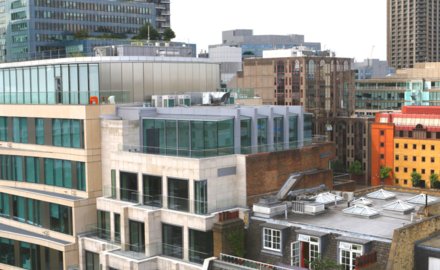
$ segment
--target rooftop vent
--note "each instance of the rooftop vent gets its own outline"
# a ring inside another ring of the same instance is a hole
[[[316,203],[328,204],[338,202],[343,201],[343,197],[333,194],[329,192],[325,192],[312,197],[312,199],[314,199]]]
[[[360,205],[370,206],[372,205],[372,201],[364,197],[361,197],[353,201],[352,202],[353,205],[357,204]]]
[[[396,196],[394,193],[387,191],[383,189],[381,189],[374,192],[367,194],[368,199],[369,198],[385,200],[393,198],[397,197]]]
[[[292,206],[292,212],[297,213],[303,214],[316,215],[325,212],[325,205],[321,203],[302,201],[293,201],[291,202]]]
[[[371,218],[379,215],[379,212],[376,210],[370,207],[362,205],[354,205],[354,206],[347,208],[343,210],[343,213],[360,217]]]
[[[427,204],[426,203],[426,197],[427,195],[422,193],[422,194],[417,195],[407,200],[406,201],[406,202],[414,204],[423,205]],[[427,203],[430,204],[435,202],[439,199],[436,197],[430,196],[428,195],[427,199]]]
[[[408,203],[401,200],[397,200],[388,204],[384,205],[384,209],[386,210],[400,212],[404,214],[406,214],[412,211],[415,207],[412,205]]]

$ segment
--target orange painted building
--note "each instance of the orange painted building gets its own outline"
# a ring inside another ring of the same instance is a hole
[[[430,187],[430,177],[434,174],[440,175],[440,141],[440,107],[436,106],[407,106],[402,108],[402,113],[378,113],[374,122],[371,127],[371,185],[382,185],[380,177],[380,168],[383,166],[391,168],[392,172],[388,178],[384,180],[383,184],[409,187],[413,186],[411,174],[414,172],[420,173],[422,180],[419,186],[424,187]]]

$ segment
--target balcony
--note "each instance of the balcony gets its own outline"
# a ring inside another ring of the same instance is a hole
[[[209,265],[209,269],[216,270],[226,269],[235,270],[257,269],[262,270],[271,270],[275,269],[280,270],[291,270],[293,269],[298,270],[307,269],[305,268],[296,267],[290,266],[291,267],[285,266],[278,266],[251,260],[239,257],[237,257],[221,253],[219,259],[211,260]]]

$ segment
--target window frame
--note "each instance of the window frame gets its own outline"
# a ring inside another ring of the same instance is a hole
[[[263,227],[262,234],[262,243],[263,249],[277,252],[281,252],[282,248],[282,232],[281,230],[265,227]],[[266,236],[269,235],[267,239]]]

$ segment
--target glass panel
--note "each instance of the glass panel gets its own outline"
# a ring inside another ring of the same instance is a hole
[[[81,162],[77,162],[76,164],[77,168],[77,189],[80,190],[85,191],[86,189],[86,178],[85,167],[85,163]]]
[[[14,199],[12,200],[13,206],[12,204],[13,215],[14,219],[19,221],[21,222],[25,222],[26,218],[25,207],[25,198],[16,196],[11,197]]]
[[[203,122],[201,121],[191,121],[191,156],[196,157],[203,157],[204,155],[204,148],[205,150],[204,143],[204,133]]]
[[[0,193],[0,216],[5,217],[10,217],[10,209],[9,196],[8,194]],[[1,254],[3,254],[2,252]]]
[[[47,66],[46,70],[47,78],[47,103],[50,104],[56,104],[55,87],[55,70],[53,66]]]
[[[4,86],[5,100],[5,104],[10,104],[10,73],[8,69],[4,70]]]
[[[281,150],[283,149],[284,137],[284,130],[283,117],[274,117],[274,149],[277,150]]]
[[[296,116],[289,116],[289,147],[291,148],[295,148],[297,147],[298,135],[298,117]]]
[[[143,175],[143,192],[144,196],[143,200],[143,204],[158,207],[162,207],[162,177],[158,176],[147,175]]]
[[[55,160],[46,158],[45,160],[44,158],[45,169],[44,174],[45,172],[45,184],[48,185],[54,185],[54,161]]]
[[[63,187],[63,167],[62,160],[54,160],[55,178],[55,186]]]
[[[72,234],[72,212],[70,207],[54,204],[50,203],[50,229],[56,231],[67,234]]]
[[[35,121],[35,127],[36,143],[42,145],[44,144],[44,119],[40,118],[36,118]]]
[[[197,263],[202,264],[206,258],[212,257],[213,253],[213,235],[211,231],[206,232],[189,229],[189,261]]]
[[[111,236],[110,221],[110,212],[102,211],[98,210],[97,213],[98,234],[98,237],[106,240],[110,240]]]
[[[39,158],[30,157],[26,157],[26,182],[36,183],[39,182],[39,171],[40,173],[39,166]]]
[[[70,120],[62,120],[62,146],[65,147],[71,147],[71,129]]]
[[[23,69],[24,81],[24,103],[26,104],[30,104],[31,102],[31,79],[30,68],[25,68]]]
[[[131,251],[140,252],[145,252],[145,232],[144,223],[129,220],[129,231],[130,249]]]
[[[38,71],[37,67],[32,67],[31,70],[31,86],[30,84],[31,90],[31,100],[32,104],[38,104],[38,85],[39,87],[38,78]]]
[[[38,68],[38,72],[39,90],[39,103],[42,104],[46,104],[47,102],[47,95],[46,76],[46,71],[45,66],[41,66]]]
[[[230,120],[220,121],[218,123],[218,154],[221,155],[233,154],[234,152],[234,121],[235,120],[231,119]]]
[[[178,121],[178,156],[189,156],[190,142],[189,125],[189,121]]]
[[[204,126],[204,147],[203,152],[205,157],[210,156],[215,156],[217,155],[218,147],[218,137],[217,122],[211,121],[205,121],[207,122],[203,122]]]
[[[168,178],[168,206],[170,209],[182,211],[188,211],[189,209],[188,198],[189,194],[188,189],[188,180],[171,178]]]
[[[4,71],[2,70],[0,70],[0,104],[4,104],[5,103],[5,99],[4,84]]]
[[[166,154],[171,155],[176,155],[177,153],[176,149],[177,147],[177,132],[176,128],[177,122],[174,120],[167,120],[165,123],[166,128],[165,132],[166,136]]]
[[[92,96],[97,96],[99,99],[99,69],[97,64],[89,64],[89,76],[90,94]]]
[[[2,254],[2,256],[0,256],[0,263],[1,263],[9,265],[15,265],[14,245],[14,240],[7,239],[3,238],[0,238],[0,254]]]
[[[17,93],[16,76],[16,71],[15,69],[11,69],[10,72],[10,94],[11,104],[16,104],[17,102],[17,96],[16,91]]]
[[[64,184],[63,187],[68,188],[72,188],[72,168],[71,161],[68,161],[64,160],[63,163],[63,180]]]
[[[138,202],[138,191],[137,174],[133,173],[120,172],[120,197],[122,201],[137,202]]]
[[[163,249],[162,251],[164,255],[179,258],[183,258],[183,237],[182,228],[180,227],[166,224],[162,224],[162,231]]]
[[[89,102],[89,92],[88,85],[89,81],[88,74],[88,68],[87,64],[80,64],[79,67],[79,84],[80,100],[80,104],[88,104]]]
[[[52,137],[52,142],[54,146],[61,146],[62,144],[62,120],[60,119],[53,119],[52,122],[52,133],[53,139]]]
[[[112,169],[111,172],[111,197],[112,199],[116,199],[116,170]]]
[[[304,140],[306,141],[310,141],[312,137],[312,115],[310,114],[304,114]]]
[[[81,146],[81,136],[82,138],[81,127],[82,121],[80,120],[71,120],[71,124],[72,140],[72,147],[76,148],[80,148]]]
[[[242,119],[240,122],[240,127],[241,133],[240,131],[241,139],[241,153],[243,154],[247,154],[251,153],[251,133],[252,135],[251,128],[251,119]]]
[[[257,139],[259,151],[262,152],[267,151],[267,135],[268,131],[267,126],[267,118],[259,118],[257,121],[258,136]]]
[[[116,213],[114,213],[114,218],[115,236],[115,242],[120,243],[121,239],[120,233],[121,235],[121,229],[120,214]]]
[[[204,181],[194,181],[194,189],[195,203],[194,201],[195,209],[195,213],[198,214],[206,214],[208,209],[207,208],[207,180],[202,180]]]
[[[62,83],[63,100],[63,104],[69,104],[70,100],[70,96],[69,94],[70,90],[69,79],[69,68],[67,65],[63,65],[61,70],[62,72],[62,79],[61,77]],[[73,102],[72,104],[74,104]]]
[[[99,258],[99,254],[91,252],[86,250],[85,252],[86,262],[86,266],[85,270],[100,270]]]
[[[78,80],[78,66],[75,64],[71,64],[70,66],[69,64],[69,68],[70,74],[69,72],[70,79],[69,77],[70,85],[70,104],[79,104],[78,89],[79,91]]]
[[[23,161],[23,157],[16,156],[15,159],[15,180],[19,181],[23,181],[24,180],[23,173],[23,166],[24,162]]]
[[[7,141],[7,118],[5,117],[0,117],[0,141]]]

